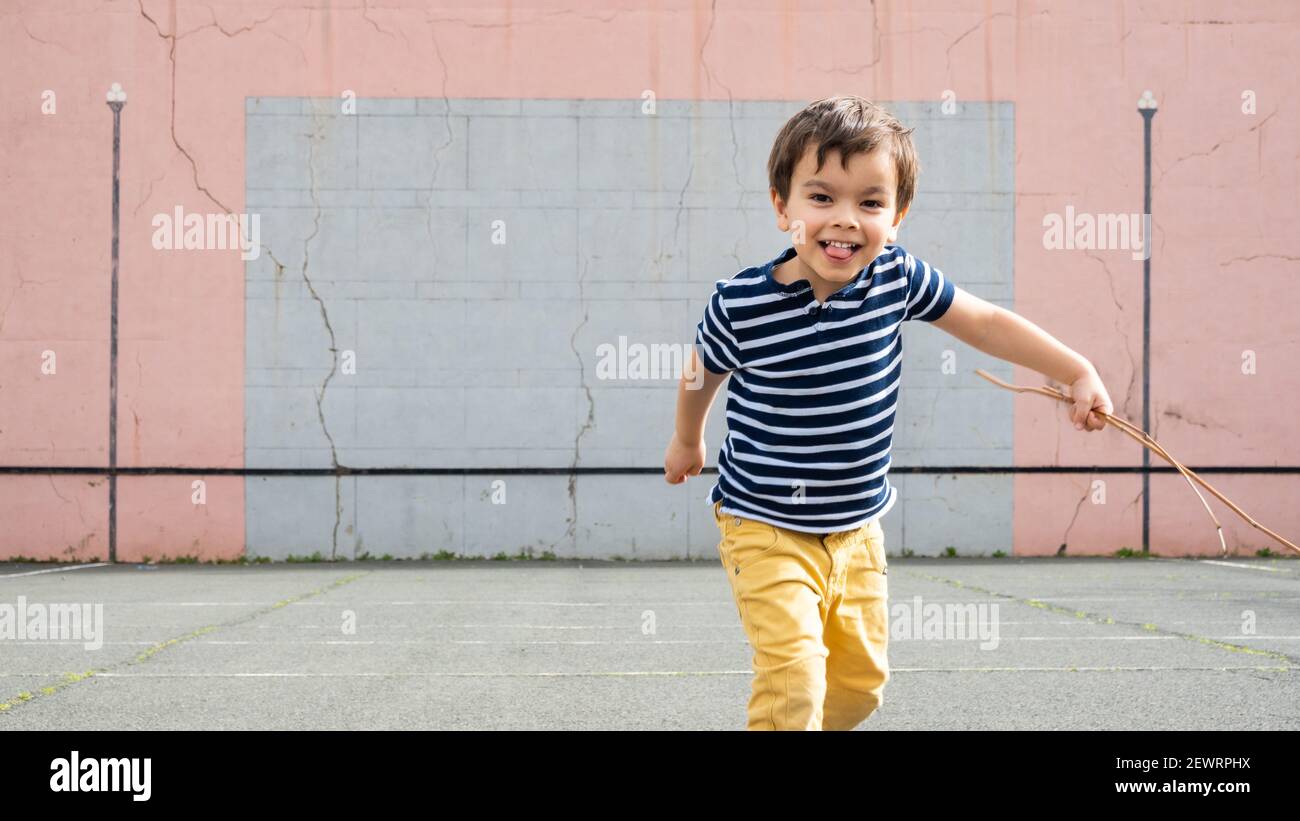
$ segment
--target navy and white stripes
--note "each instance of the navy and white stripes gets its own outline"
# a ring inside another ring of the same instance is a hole
[[[772,278],[773,267],[796,256],[793,246],[762,266],[744,269],[729,279],[718,280],[697,330],[696,347],[703,365],[716,374],[731,372],[726,409],[728,432],[719,456],[719,478],[709,491],[709,505],[722,500],[721,511],[800,531],[822,533],[855,529],[890,510],[896,493],[887,476],[902,357],[901,322],[914,319],[932,322],[945,314],[953,299],[956,287],[941,272],[897,246],[886,246],[884,252],[823,304],[817,303],[808,280],[786,284]]]

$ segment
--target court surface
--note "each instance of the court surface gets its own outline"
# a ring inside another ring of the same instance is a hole
[[[711,562],[375,562],[333,564],[98,566],[70,569],[47,565],[0,563],[0,606],[73,603],[102,604],[102,648],[87,650],[81,640],[0,639],[0,729],[743,729],[751,677],[749,652],[721,565]],[[893,627],[922,625],[920,632],[890,639],[891,677],[882,707],[859,730],[910,729],[1300,729],[1300,562],[1288,560],[998,559],[891,558],[889,573]],[[956,624],[974,612],[981,624],[956,633]]]

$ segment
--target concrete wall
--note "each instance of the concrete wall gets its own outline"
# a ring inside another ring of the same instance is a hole
[[[765,191],[765,161],[776,132],[803,103],[663,101],[649,117],[635,100],[362,99],[352,116],[333,99],[255,98],[246,103],[247,208],[261,215],[266,254],[247,264],[246,465],[277,468],[638,467],[661,463],[676,390],[676,376],[602,378],[597,350],[602,343],[689,343],[714,280],[775,255],[784,245]],[[249,484],[248,551],[277,558],[327,543],[335,554],[550,551],[560,556],[707,557],[714,552],[717,532],[704,497],[711,476],[674,488],[645,475],[515,477],[488,473],[465,476],[302,476]],[[961,266],[968,287],[1011,307],[1013,111],[1007,104],[972,103],[950,117],[935,104],[899,103],[891,107],[921,134],[951,133],[956,151],[932,159],[925,176],[933,207],[908,223],[906,246],[944,268]],[[947,342],[934,332],[909,333],[897,461],[906,464],[1011,464],[1010,393],[970,403],[971,378],[954,379],[933,370]],[[1010,544],[1010,475],[960,478],[942,490],[916,476],[893,523],[926,545],[946,539],[961,548]],[[937,495],[980,493],[979,527],[956,530],[932,509]],[[722,397],[708,431],[714,459],[723,437]],[[334,369],[330,348],[357,355],[355,375]],[[504,481],[505,504],[490,491]]]

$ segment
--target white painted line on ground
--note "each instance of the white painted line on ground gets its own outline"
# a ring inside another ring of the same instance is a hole
[[[106,566],[110,563],[104,562],[55,568],[0,575],[0,578],[10,578],[23,577],[43,574],[63,572]]]
[[[368,627],[383,630],[432,628],[441,629],[472,628],[505,629],[571,630],[627,630],[627,625],[556,625],[477,623],[440,623],[432,622],[410,623],[392,623],[371,621]],[[1080,619],[1053,621],[1009,621],[1001,620],[997,623],[1003,627],[1013,625],[1087,627],[1103,627],[1108,625]],[[321,629],[338,629],[338,625],[258,624],[254,628],[262,630]],[[1162,625],[1184,624],[1201,625],[1226,624],[1239,625],[1242,621],[1238,618],[1211,620],[1189,620],[1161,621]],[[723,623],[692,623],[691,627],[723,629],[740,626],[740,622],[736,620]]]
[[[1030,637],[1000,636],[999,641],[1015,640],[1030,641],[1077,641],[1100,640],[1116,640],[1120,641],[1133,640],[1172,640],[1183,639],[1183,636],[1162,636],[1089,636],[1063,637]],[[1277,636],[1228,634],[1230,635],[1213,636],[1207,637],[1216,640],[1256,640],[1260,639],[1279,640],[1300,640],[1300,636]]]
[[[592,607],[617,607],[638,608],[656,606],[699,607],[729,607],[734,611],[734,602],[722,599],[703,601],[698,600],[684,601],[634,601],[578,602],[487,600],[428,600],[413,602],[375,601],[352,597],[351,601],[370,606],[452,605],[460,607],[478,605],[513,606]],[[998,598],[972,599],[942,599],[926,598],[927,602],[942,604],[1006,603],[1008,599]],[[291,606],[315,606],[338,607],[337,602],[315,601],[292,602]],[[1120,600],[1131,601],[1150,601],[1148,596]]]
[[[1240,670],[1259,671],[1272,671],[1279,672],[1300,670],[1300,667],[1254,666],[1130,666],[1095,667],[1077,666],[1079,667],[973,667],[951,668],[891,668],[891,672],[1130,672],[1207,671],[1236,671]]]
[[[516,673],[490,672],[441,673],[435,672],[359,672],[337,673],[272,672],[214,673],[118,673],[106,672],[95,674],[96,678],[365,678],[405,677],[410,678],[513,678],[552,677],[559,678],[600,677],[715,676],[722,675],[753,676],[753,670],[722,670],[718,671],[628,671]],[[915,667],[890,668],[893,673],[1032,672],[1094,672],[1255,671],[1288,672],[1300,670],[1300,667],[1256,666],[1130,666],[1096,667],[1078,666],[1074,667]]]
[[[114,673],[110,672],[98,673],[94,677],[135,678],[360,678],[417,677],[439,678],[448,677],[478,678],[485,677],[517,678],[522,677],[562,677],[617,676],[673,676],[754,675],[750,669],[730,671],[646,671],[573,673],[569,672],[497,673],[369,672],[329,673],[279,672],[209,673]]]
[[[1268,572],[1283,573],[1289,573],[1289,569],[1267,567],[1221,561],[1209,560],[1199,560],[1197,564],[1206,564],[1227,567],[1237,569],[1242,569]]]
[[[687,607],[712,607],[735,606],[728,600],[707,601],[591,602],[504,601],[492,600],[371,601],[353,598],[349,601],[365,606],[472,605],[580,607],[637,607],[660,606]],[[266,606],[275,603],[275,599],[266,601],[192,602],[137,601],[133,602],[108,602],[119,606],[190,607],[239,606]],[[1066,602],[1137,602],[1150,603],[1152,597],[1148,595],[1128,597],[1101,596],[1095,597],[1054,597],[1050,595],[1034,599],[1045,603]],[[930,597],[923,597],[928,604],[944,605],[991,604],[1006,604],[1016,600],[1012,598],[939,599]],[[291,601],[288,606],[303,607],[339,607],[338,601]],[[1267,596],[1271,600],[1291,600],[1300,596]],[[896,604],[911,601],[905,597],[893,597],[890,601]],[[1020,623],[1044,623],[1040,622],[1015,622]],[[58,571],[35,571],[41,573]]]
[[[1147,604],[1151,604],[1154,598],[1173,603],[1180,601],[1196,601],[1203,597],[1222,598],[1218,593],[1200,593],[1182,594],[1181,598],[1175,599],[1175,592],[1181,595],[1182,591],[1171,591],[1157,591],[1152,594],[1136,597],[1056,597],[1049,594],[1034,600],[1049,604],[1064,602],[1097,602],[1101,601],[1118,602],[1139,602]],[[1292,596],[1285,596],[1267,595],[1268,601],[1289,601],[1300,599],[1300,595]],[[1252,601],[1256,600],[1246,593],[1239,599],[1223,599],[1229,601]]]
[[[697,645],[730,644],[746,645],[748,641],[743,636],[735,639],[683,640],[634,639],[626,640],[485,640],[451,639],[427,640],[420,639],[392,640],[191,640],[187,644],[233,646],[288,645],[292,646],[325,645],[431,645],[450,644],[473,645],[639,645],[674,644]],[[1177,641],[1185,638],[1177,635],[1136,636],[999,636],[997,641],[1053,641],[1064,642],[1089,641]],[[1300,641],[1300,636],[1251,635],[1247,636],[1230,634],[1207,637],[1214,640],[1235,641],[1267,640],[1280,641]],[[84,645],[84,640],[25,640],[8,642],[14,645],[47,646]],[[946,643],[971,643],[987,640],[977,636],[963,638],[927,639],[909,638],[891,638],[891,643],[942,641]],[[152,646],[162,641],[139,640],[135,641],[102,641],[103,646]]]

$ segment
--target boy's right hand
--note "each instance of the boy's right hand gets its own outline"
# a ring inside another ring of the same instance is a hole
[[[699,475],[704,465],[707,452],[706,445],[702,438],[693,445],[682,443],[675,432],[665,453],[665,481],[670,484],[679,484],[686,481],[689,476]]]

